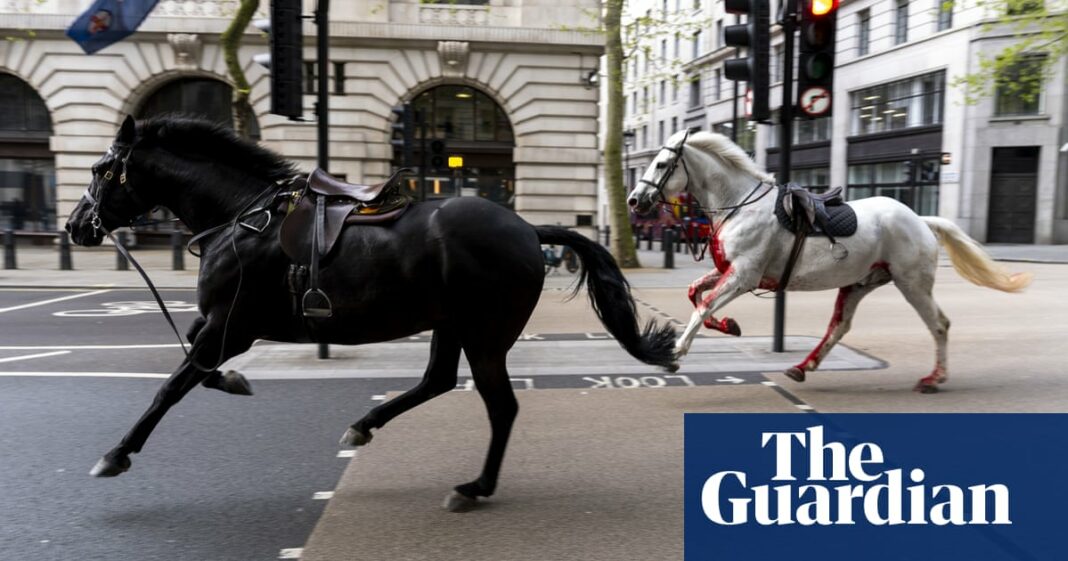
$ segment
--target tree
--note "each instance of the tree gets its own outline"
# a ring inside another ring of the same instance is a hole
[[[623,180],[622,143],[625,101],[623,90],[625,62],[637,53],[644,53],[646,62],[654,66],[653,71],[644,74],[645,83],[651,83],[661,79],[671,81],[677,86],[679,72],[682,66],[678,58],[668,58],[664,52],[653,64],[652,51],[646,42],[673,36],[689,35],[694,31],[707,27],[709,22],[707,18],[698,19],[685,12],[665,13],[655,16],[650,12],[643,16],[631,18],[631,29],[623,36],[624,0],[604,0],[600,17],[601,29],[583,29],[589,33],[603,34],[605,39],[606,101],[606,113],[604,155],[605,185],[609,201],[609,224],[611,231],[610,249],[620,266],[626,268],[640,267],[630,220],[630,210],[626,199],[628,194]]]
[[[232,112],[235,130],[240,136],[247,137],[249,133],[251,115],[248,106],[250,87],[238,56],[243,36],[252,18],[260,4],[259,0],[241,0],[230,25],[222,34],[220,40],[227,69],[233,83]]]
[[[980,53],[977,71],[953,78],[951,84],[965,89],[965,102],[972,104],[998,93],[1004,96],[1016,98],[1028,104],[1035,102],[1041,93],[1045,82],[1051,77],[1056,64],[1068,53],[1068,0],[978,0],[978,7],[994,14],[993,19],[983,24],[983,31],[999,30],[1012,33],[1016,39],[1014,43],[993,54]],[[951,10],[954,3],[950,0],[943,4],[943,9]]]

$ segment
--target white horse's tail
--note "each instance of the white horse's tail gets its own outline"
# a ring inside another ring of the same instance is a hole
[[[1032,273],[1010,273],[994,261],[975,240],[966,235],[957,225],[948,219],[936,217],[920,217],[938,237],[942,245],[946,250],[955,269],[962,277],[974,284],[1007,292],[1017,292],[1028,286],[1033,278]]]

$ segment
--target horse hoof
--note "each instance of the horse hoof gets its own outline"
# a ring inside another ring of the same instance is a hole
[[[251,386],[247,379],[240,373],[234,370],[230,370],[222,375],[218,389],[227,393],[235,395],[240,395],[251,396],[253,393]]]
[[[674,362],[667,365],[663,366],[663,370],[669,373],[673,373],[678,371],[681,365],[677,362]]]
[[[339,441],[340,445],[358,447],[368,444],[372,440],[373,436],[372,433],[359,431],[351,427],[350,426]]]
[[[913,390],[923,394],[930,394],[937,393],[939,389],[936,384],[926,381],[922,380],[918,382]]]
[[[725,318],[725,329],[724,333],[734,336],[741,336],[741,331],[740,327],[734,319],[730,318]]]
[[[120,456],[117,458],[111,458],[108,456],[104,456],[97,462],[90,472],[90,475],[94,477],[115,477],[127,471],[131,466],[131,460],[126,456]]]
[[[457,513],[467,512],[473,509],[477,506],[477,499],[462,494],[456,491],[452,491],[446,498],[443,505],[444,509],[450,512]]]
[[[806,375],[805,371],[797,367],[792,367],[784,371],[784,375],[793,380],[800,383],[806,381]]]

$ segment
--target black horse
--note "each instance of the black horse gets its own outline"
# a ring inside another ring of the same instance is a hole
[[[558,227],[533,227],[508,210],[480,198],[456,198],[413,204],[395,223],[349,226],[323,265],[319,286],[334,300],[332,317],[310,320],[294,313],[286,277],[290,262],[278,243],[278,218],[261,233],[237,227],[238,218],[254,207],[267,207],[296,175],[294,167],[278,155],[208,122],[172,117],[136,122],[128,116],[108,152],[93,166],[90,186],[65,225],[76,244],[98,246],[107,231],[126,225],[158,205],[171,210],[194,233],[209,232],[200,243],[202,251],[197,299],[202,316],[189,332],[192,345],[187,358],[161,387],[152,404],[116,447],[104,455],[91,474],[114,477],[131,468],[130,453],[138,453],[165,412],[199,383],[233,393],[249,393],[243,377],[214,370],[225,360],[248,350],[255,340],[357,344],[386,341],[433,329],[430,361],[421,382],[406,393],[374,409],[350,427],[341,442],[358,446],[371,441],[372,432],[398,415],[455,387],[461,349],[465,352],[490,419],[492,435],[483,471],[476,480],[457,486],[447,506],[457,511],[494,492],[511,427],[518,409],[506,368],[506,355],[523,330],[541,294],[544,277],[541,244],[568,245],[581,257],[584,266],[577,288],[587,282],[594,309],[610,333],[635,358],[654,365],[674,367],[674,329],[650,322],[640,331],[630,290],[616,263],[604,249],[583,236]]]

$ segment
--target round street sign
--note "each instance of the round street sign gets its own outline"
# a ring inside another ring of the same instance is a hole
[[[822,87],[812,87],[802,92],[799,100],[802,111],[809,116],[816,117],[820,116],[828,112],[831,106],[831,95],[829,91]]]

